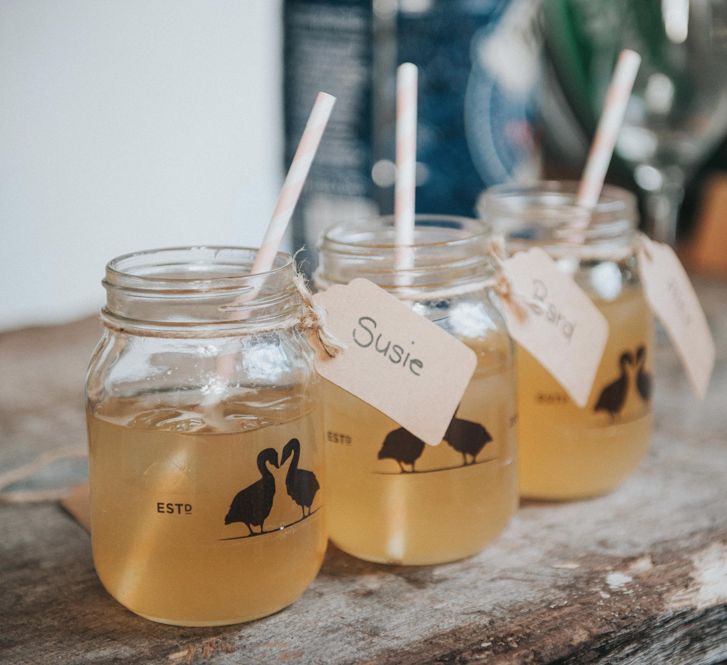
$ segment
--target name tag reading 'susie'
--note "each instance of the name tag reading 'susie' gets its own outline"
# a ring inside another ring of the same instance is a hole
[[[416,313],[392,295],[365,279],[354,279],[348,285],[332,287],[314,296],[315,303],[326,310],[326,327],[346,347],[333,358],[318,353],[316,368],[320,375],[379,410],[428,444],[435,445],[440,442],[475,370],[477,356],[470,348],[432,322]]]

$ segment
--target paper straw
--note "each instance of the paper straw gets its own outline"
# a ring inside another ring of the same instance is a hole
[[[299,198],[336,100],[335,96],[319,91],[280,192],[262,243],[256,254],[250,274],[255,275],[271,270],[286,230]],[[217,375],[213,384],[202,400],[208,419],[219,424],[221,417],[220,413],[209,409],[210,406],[219,406],[219,396],[225,392],[229,379],[234,372],[237,354],[222,354],[217,361]],[[250,291],[235,299],[233,304],[239,305],[256,297],[262,287],[262,282],[258,282]]]
[[[404,63],[399,66],[397,73],[396,122],[396,171],[395,194],[395,219],[396,269],[400,270],[412,267],[413,257],[410,247],[414,242],[415,209],[416,165],[417,101],[417,89],[418,69],[413,63]]]
[[[335,97],[323,92],[319,92],[278,198],[274,211],[262,244],[253,263],[251,274],[256,274],[270,270],[295,207],[335,102]],[[160,547],[163,542],[151,520],[146,519],[139,522],[135,536],[127,543],[126,564],[117,576],[116,591],[127,605],[134,605],[139,597],[143,598],[145,591],[145,569],[149,563],[161,555]],[[215,383],[200,403],[207,423],[225,430],[225,420],[221,401],[234,370],[238,353],[228,353],[217,357]],[[173,471],[187,467],[193,454],[190,446],[183,446],[162,461],[164,473],[155,490],[161,495],[175,491],[178,480]],[[262,285],[258,285],[254,290],[237,299],[237,304],[254,298]]]
[[[633,86],[641,61],[639,54],[628,49],[621,52],[609,86],[595,136],[591,145],[586,165],[577,194],[576,203],[583,208],[591,209],[597,204],[604,182],[607,170],[611,160]]]
[[[415,215],[417,104],[418,68],[412,63],[402,63],[397,70],[396,123],[396,170],[394,219],[395,223],[395,255],[396,283],[400,285],[408,285],[408,276],[402,276],[398,272],[413,267],[414,259],[411,247],[414,243]],[[387,483],[385,499],[389,515],[385,523],[386,538],[385,549],[387,557],[392,561],[401,561],[406,555],[408,542],[406,525],[408,521],[407,508],[407,489],[404,482]]]
[[[335,97],[324,92],[319,92],[277,200],[275,208],[262,243],[257,253],[250,274],[256,274],[269,271],[272,267],[273,263],[294,210],[316,153],[336,99]]]

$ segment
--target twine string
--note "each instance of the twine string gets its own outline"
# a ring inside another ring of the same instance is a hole
[[[29,463],[0,474],[0,503],[31,503],[55,501],[64,497],[72,487],[68,487],[34,490],[1,491],[14,484],[28,480],[44,468],[57,461],[69,459],[83,458],[87,457],[87,450],[85,446],[64,446],[45,451]]]
[[[312,294],[308,287],[304,276],[296,270],[292,279],[304,306],[302,313],[297,313],[274,323],[256,325],[248,321],[245,335],[257,335],[295,328],[302,331],[312,331],[323,350],[332,358],[345,348],[345,345],[334,336],[326,325],[326,310],[314,302]],[[222,308],[226,311],[244,311],[250,306],[244,302],[240,304],[226,305]]]
[[[495,275],[490,281],[490,286],[498,295],[504,306],[508,307],[518,321],[523,322],[527,317],[527,307],[534,308],[539,307],[538,301],[515,289],[508,275],[505,262],[506,256],[504,237],[497,235],[490,239],[487,252],[495,266]]]
[[[335,358],[346,346],[332,334],[326,323],[327,314],[325,309],[314,302],[312,294],[306,283],[304,276],[300,273],[296,272],[293,279],[296,287],[305,306],[305,310],[298,325],[302,329],[312,331],[323,349],[329,357]]]

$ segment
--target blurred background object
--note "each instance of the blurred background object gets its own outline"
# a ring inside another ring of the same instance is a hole
[[[477,197],[486,186],[515,179],[532,180],[539,176],[540,168],[535,129],[535,98],[539,69],[539,43],[535,31],[539,2],[530,0],[284,0],[286,152],[291,156],[304,121],[304,98],[310,88],[322,87],[340,98],[328,134],[314,165],[295,219],[293,245],[308,248],[307,271],[315,266],[315,244],[322,230],[336,222],[393,212],[394,159],[395,75],[397,65],[408,60],[419,66],[419,97],[417,167],[417,211],[473,216]]]
[[[545,0],[543,6],[543,30],[551,75],[548,82],[559,90],[556,97],[567,102],[571,115],[589,135],[593,132],[617,55],[625,47],[641,53],[642,63],[616,149],[617,154],[630,170],[643,198],[647,230],[657,239],[672,243],[676,240],[678,215],[686,183],[723,137],[727,126],[727,1],[717,0]],[[552,113],[546,120],[555,120]]]
[[[690,239],[682,245],[681,259],[691,271],[727,278],[727,174],[718,172],[708,177],[701,190],[702,194],[697,212],[697,223]],[[723,170],[727,170],[727,159],[722,162]],[[723,157],[727,157],[727,150],[725,148]]]
[[[120,3],[90,0],[4,0],[0,4],[0,278],[0,328],[52,322],[94,313],[103,301],[102,279],[105,262],[120,253],[152,247],[201,243],[258,244],[271,213],[282,174],[280,4],[275,0],[217,0],[213,3],[170,0],[126,0]],[[307,102],[306,113],[316,93],[313,89]]]
[[[608,181],[640,191],[644,215],[663,238],[675,239],[677,214],[685,258],[694,269],[727,275],[727,0],[243,0],[129,0],[120,3],[89,0],[4,0],[0,5],[0,275],[0,328],[49,323],[94,313],[102,302],[101,278],[106,260],[130,250],[184,244],[259,244],[282,178],[318,89],[339,97],[295,218],[292,247],[313,250],[319,233],[332,223],[392,212],[394,177],[394,78],[397,64],[410,59],[420,71],[417,183],[417,211],[473,215],[477,196],[491,184],[547,178],[578,179],[617,54],[625,45],[641,52],[643,62]],[[313,251],[306,270],[316,265]]]

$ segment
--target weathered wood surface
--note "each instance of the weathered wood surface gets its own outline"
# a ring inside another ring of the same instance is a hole
[[[49,663],[371,663],[384,664],[443,663],[716,663],[727,659],[727,283],[700,283],[699,289],[717,339],[718,362],[707,402],[700,404],[692,397],[673,354],[662,343],[657,359],[656,431],[650,454],[633,477],[611,496],[564,505],[526,503],[507,532],[490,548],[474,559],[440,567],[393,568],[363,563],[330,548],[320,576],[296,604],[275,616],[244,626],[208,629],[183,629],[153,624],[128,613],[105,593],[93,572],[88,535],[56,505],[0,505],[0,663]],[[81,388],[84,367],[97,335],[97,323],[85,321],[63,327],[28,330],[0,335],[0,469],[25,463],[43,450],[84,440]],[[77,481],[83,474],[82,465],[56,466],[33,484]]]

